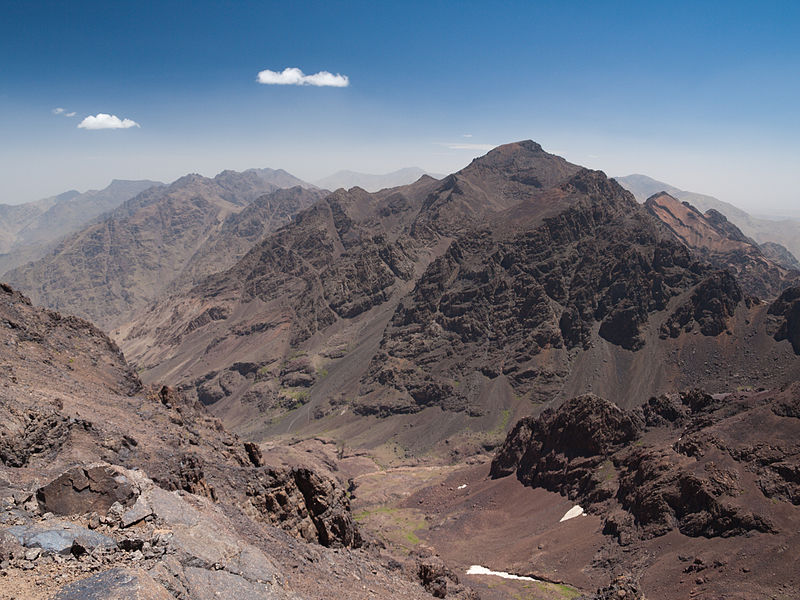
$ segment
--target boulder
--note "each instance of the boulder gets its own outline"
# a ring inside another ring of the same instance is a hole
[[[67,471],[50,483],[36,491],[37,500],[43,511],[61,515],[85,514],[90,512],[105,513],[116,501],[124,506],[130,504],[135,496],[134,488],[126,477],[105,466],[89,467],[90,468],[75,467]]]
[[[162,586],[152,579],[147,573],[139,569],[113,568],[103,572],[75,581],[65,586],[54,596],[53,600],[173,600],[173,596]]]
[[[64,555],[72,553],[78,554],[98,548],[107,549],[113,549],[117,547],[116,541],[109,537],[69,522],[61,521],[49,521],[39,524],[31,524],[8,527],[7,532],[15,537],[20,544],[27,548],[40,548],[44,551]]]

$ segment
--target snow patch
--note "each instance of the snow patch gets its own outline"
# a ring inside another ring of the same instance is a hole
[[[458,490],[465,489],[467,486],[467,484],[462,484],[457,487]]]
[[[490,575],[500,577],[506,579],[529,581],[535,582],[540,580],[526,576],[521,576],[504,572],[494,571],[479,565],[472,565],[466,572],[467,575]]]
[[[574,507],[568,510],[560,520],[559,522],[563,522],[579,516],[585,516],[584,510],[581,506],[575,505]]]

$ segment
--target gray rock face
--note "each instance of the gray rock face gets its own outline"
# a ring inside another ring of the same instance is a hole
[[[134,570],[122,568],[114,568],[74,582],[63,587],[54,598],[54,600],[172,600],[173,596],[162,586],[154,581],[151,577],[141,570]]]
[[[78,547],[84,551],[99,548],[111,549],[116,547],[116,543],[112,538],[68,522],[56,521],[50,523],[12,526],[7,529],[8,533],[16,537],[20,544],[28,548],[40,548],[45,551],[60,554],[68,554]]]
[[[217,600],[221,598],[229,598],[233,600],[269,600],[286,598],[286,594],[282,591],[275,590],[270,586],[249,581],[243,577],[221,570],[217,571],[191,567],[184,570],[184,572],[192,598],[199,600]]]

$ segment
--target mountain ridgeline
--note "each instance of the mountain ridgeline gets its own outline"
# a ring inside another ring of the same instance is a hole
[[[775,318],[764,301],[792,282],[794,273],[769,259],[736,228],[706,215],[701,236],[690,235],[652,206],[642,207],[629,192],[600,172],[580,168],[528,141],[499,147],[440,181],[425,176],[413,184],[372,194],[358,188],[331,193],[260,242],[228,270],[218,272],[177,296],[162,297],[114,334],[145,380],[174,380],[236,430],[256,439],[283,433],[310,435],[323,430],[367,447],[390,443],[416,451],[436,447],[445,440],[481,445],[494,444],[512,416],[524,416],[541,405],[591,391],[632,407],[655,394],[699,384],[720,391],[761,384],[768,376],[774,386],[795,378],[799,370],[791,344],[775,339]],[[673,211],[697,212],[679,203],[672,203]]]
[[[238,237],[245,243],[255,241],[263,234],[286,222],[296,210],[307,206],[317,199],[315,190],[282,170],[254,169],[243,172],[224,171],[212,179],[188,174],[168,186],[150,188],[132,198],[101,219],[65,238],[38,261],[15,269],[5,275],[5,279],[28,294],[35,302],[92,320],[106,329],[127,321],[133,313],[164,292],[184,282],[191,283],[198,268],[205,275],[232,265],[244,251],[240,244],[225,242],[230,229],[236,227],[236,221],[227,222],[258,198],[286,186],[296,188],[293,194],[282,195],[253,208],[258,213],[259,228],[246,231],[241,223]],[[208,245],[215,247],[217,251],[212,259],[208,258]],[[194,266],[191,261],[196,257],[200,265]]]

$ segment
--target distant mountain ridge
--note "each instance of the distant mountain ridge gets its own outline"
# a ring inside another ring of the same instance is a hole
[[[195,174],[186,175],[167,186],[149,188],[89,225],[65,238],[38,261],[21,266],[6,273],[5,279],[23,290],[36,301],[55,309],[89,318],[107,329],[123,321],[131,312],[142,307],[170,287],[204,245],[220,233],[227,218],[241,211],[259,197],[291,184],[301,191],[310,185],[281,170],[251,169],[243,172],[223,171],[212,179]],[[274,208],[263,225],[267,230],[282,224],[291,216]],[[226,257],[236,260],[240,255],[235,252],[218,256],[206,265],[215,270],[229,267]],[[295,208],[304,207],[303,199],[312,197],[301,194]]]
[[[125,180],[114,180],[103,190],[92,190],[82,193],[72,190],[55,196],[30,203],[15,205],[0,205],[0,274],[25,263],[40,258],[49,244],[72,232],[76,231],[100,215],[117,207],[122,203],[148,188],[163,185],[159,182],[146,180],[129,181]]]
[[[434,174],[417,167],[409,167],[385,174],[370,174],[344,170],[313,182],[318,187],[331,190],[335,190],[340,188],[349,189],[353,187],[359,187],[369,192],[376,192],[382,189],[396,187],[413,183],[425,175],[438,179],[442,179],[443,175]]]
[[[772,255],[777,255],[780,260],[774,260],[763,251],[761,246],[746,236],[720,212],[712,208],[703,213],[686,201],[682,202],[664,191],[647,198],[644,205],[648,212],[663,222],[678,239],[718,269],[726,269],[736,276],[744,292],[766,299],[777,297],[785,288],[797,282],[800,277],[800,272],[793,267],[785,267],[784,263],[791,261],[776,248],[772,248]],[[792,257],[784,247],[784,252]]]
[[[768,219],[755,217],[733,205],[711,196],[682,190],[644,175],[635,174],[615,178],[620,184],[634,194],[637,200],[642,203],[650,196],[663,191],[678,199],[687,201],[703,212],[713,208],[723,214],[747,236],[762,244],[769,242],[780,244],[790,251],[795,258],[800,257],[800,221],[792,219]]]

